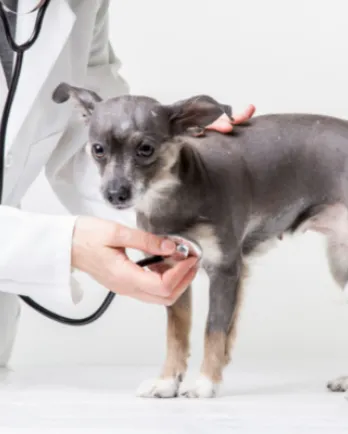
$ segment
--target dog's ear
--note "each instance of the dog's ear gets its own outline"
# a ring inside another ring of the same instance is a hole
[[[172,135],[184,133],[190,129],[199,128],[203,129],[218,119],[221,115],[226,114],[232,121],[232,107],[228,105],[222,104],[213,99],[213,98],[206,95],[199,95],[194,97],[174,103],[174,104],[165,106],[169,114],[169,118],[171,126]]]
[[[52,95],[53,101],[59,104],[66,102],[71,97],[75,102],[83,118],[88,121],[94,109],[96,104],[102,101],[102,99],[99,95],[92,91],[85,89],[77,87],[72,86],[66,83],[60,83],[55,90]]]

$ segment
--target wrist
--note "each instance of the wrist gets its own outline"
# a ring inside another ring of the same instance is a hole
[[[72,267],[84,272],[89,272],[95,268],[95,264],[96,256],[101,247],[108,246],[117,230],[118,225],[116,223],[94,217],[83,216],[79,216],[76,220],[73,232],[72,240],[71,259],[71,263]]]
[[[86,257],[88,253],[89,245],[86,234],[88,225],[88,222],[86,221],[86,217],[79,216],[76,220],[72,236],[71,259],[71,264],[72,268],[77,269],[81,271],[86,271]]]

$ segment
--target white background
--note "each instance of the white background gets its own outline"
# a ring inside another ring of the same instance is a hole
[[[110,13],[111,37],[116,54],[123,62],[123,74],[132,86],[132,92],[153,96],[164,102],[169,102],[198,93],[207,93],[225,103],[231,103],[237,112],[250,102],[255,103],[259,114],[282,111],[316,112],[348,117],[348,36],[346,0],[334,0],[330,2],[304,1],[251,0],[247,1],[217,0],[210,2],[179,0],[168,2],[157,0],[112,0]],[[253,270],[247,289],[234,356],[236,362],[254,364],[277,360],[300,364],[331,360],[348,367],[348,306],[329,276],[320,237],[310,234],[295,240],[281,242],[278,248],[260,260]],[[83,328],[69,328],[49,322],[28,309],[24,309],[12,363],[67,364],[75,363],[122,364],[158,364],[164,358],[165,313],[161,307],[148,306],[120,297],[104,317],[96,324]],[[197,363],[202,352],[204,323],[207,310],[207,279],[202,273],[194,285],[195,308],[192,341],[192,358]],[[63,211],[41,177],[26,196],[25,204],[28,209],[56,212]],[[54,307],[67,314],[81,316],[91,311],[101,300],[105,291],[85,278],[86,298],[78,308]]]

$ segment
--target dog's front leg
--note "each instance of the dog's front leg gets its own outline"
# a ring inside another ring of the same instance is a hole
[[[189,338],[191,326],[191,288],[188,288],[184,294],[180,298],[173,306],[167,308],[167,354],[161,376],[157,380],[142,384],[138,390],[138,396],[156,398],[171,398],[177,396],[179,387],[186,372],[187,366],[187,361],[189,354]]]
[[[230,351],[233,344],[236,332],[236,326],[238,314],[241,302],[242,284],[244,269],[240,260],[229,267],[219,268],[215,268],[208,270],[210,281],[210,303],[205,335],[204,359],[202,364],[200,376],[193,388],[186,390],[181,390],[180,394],[189,398],[211,398],[215,396],[217,391],[218,386],[222,380],[222,374],[224,367],[230,362]]]

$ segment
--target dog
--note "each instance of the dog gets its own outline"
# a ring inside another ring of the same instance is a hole
[[[283,234],[312,230],[326,235],[328,260],[333,278],[342,289],[346,289],[348,278],[348,122],[333,117],[305,114],[273,114],[254,117],[246,126],[234,127],[233,134],[221,134],[205,130],[206,126],[224,114],[232,116],[232,107],[221,103],[206,95],[200,95],[165,106],[150,97],[125,95],[103,101],[97,94],[92,91],[61,83],[52,94],[56,103],[64,103],[71,97],[80,109],[83,119],[89,124],[89,140],[87,148],[98,167],[101,178],[101,191],[105,200],[117,209],[135,208],[138,227],[156,234],[178,234],[198,242],[203,251],[202,264],[210,279],[210,304],[205,333],[204,357],[200,375],[194,387],[184,391],[181,385],[187,366],[191,320],[191,292],[189,288],[176,303],[167,308],[167,356],[160,379],[141,392],[140,396],[166,398],[182,395],[191,398],[210,398],[215,396],[222,379],[223,369],[228,364],[236,333],[236,327],[242,299],[243,283],[247,274],[247,260],[256,253],[262,252],[267,244]],[[328,384],[331,390],[348,390],[348,377],[343,377]]]

